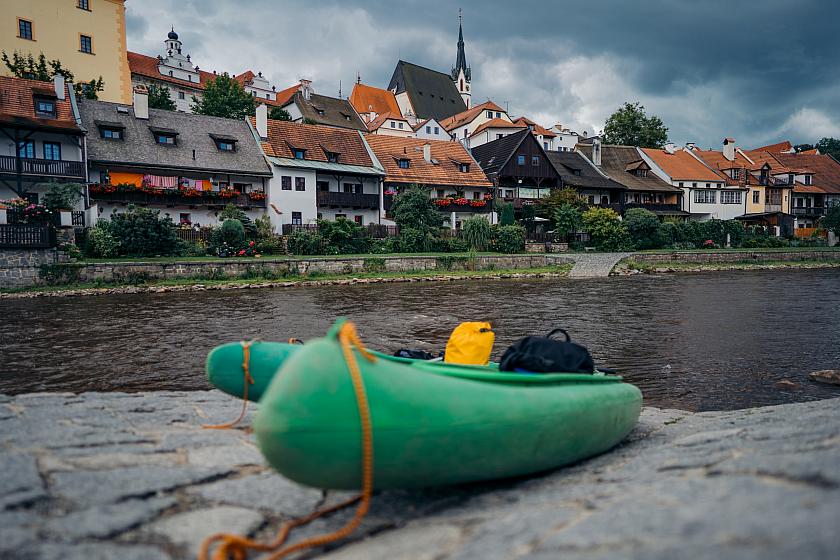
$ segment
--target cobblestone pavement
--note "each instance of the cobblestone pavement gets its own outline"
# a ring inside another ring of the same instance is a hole
[[[545,475],[516,480],[421,491],[395,491],[378,494],[363,525],[349,541],[302,557],[321,555],[330,560],[426,559],[431,560],[480,559],[732,558],[789,559],[836,558],[840,538],[840,399],[730,412],[700,413],[645,408],[639,425],[623,445],[602,456]],[[0,558],[60,560],[149,560],[193,558],[203,537],[220,529],[270,539],[280,522],[349,495],[308,489],[287,481],[265,466],[251,435],[243,430],[201,430],[200,423],[225,421],[237,415],[239,402],[216,392],[161,392],[140,394],[101,393],[0,396]],[[301,530],[299,536],[331,530],[346,522],[353,511],[343,511]]]
[[[604,277],[609,276],[611,271],[620,260],[633,254],[628,252],[622,253],[571,253],[562,255],[572,259],[575,263],[573,267],[569,273],[569,277],[587,278],[596,277]]]

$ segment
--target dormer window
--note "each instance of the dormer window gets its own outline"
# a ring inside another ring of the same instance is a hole
[[[637,177],[647,177],[647,169],[643,169],[639,168],[641,169],[636,169],[634,173]]]
[[[293,152],[294,159],[305,159],[305,154],[306,150],[304,149],[295,148],[294,147]]]
[[[177,144],[177,138],[178,134],[175,130],[163,128],[157,128],[149,127],[154,137],[156,143],[160,145],[173,146]]]
[[[95,121],[99,131],[101,138],[109,140],[120,140],[124,139],[124,127],[121,123],[117,122]]]
[[[225,152],[234,152],[236,149],[236,139],[232,137],[210,134],[210,136],[214,141],[218,150]]]
[[[410,160],[406,158],[401,158],[397,160],[398,164],[398,167],[402,169],[406,169],[410,168]]]
[[[491,111],[487,111],[487,117],[488,119],[492,119],[493,117],[493,112]]]
[[[812,175],[805,175],[804,178],[804,184],[807,185],[811,185],[812,183]]]
[[[468,173],[470,169],[470,164],[468,163],[459,163],[458,166],[460,172],[464,173]]]
[[[791,174],[788,175],[788,183],[789,185],[793,185],[795,182],[795,175],[791,173]]]
[[[732,179],[738,180],[740,177],[740,169],[736,168],[735,168],[731,170],[731,175]]]
[[[34,103],[36,116],[43,117],[50,117],[54,118],[56,115],[56,107],[55,100],[49,98],[36,96],[34,99]]]
[[[327,161],[331,163],[338,163],[340,158],[340,154],[334,152],[326,151],[326,153]]]
[[[394,121],[390,121],[390,127],[392,128],[396,128],[396,122]]]

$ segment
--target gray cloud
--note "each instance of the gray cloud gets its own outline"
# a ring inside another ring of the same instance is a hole
[[[467,56],[473,70],[473,89],[476,103],[490,98],[547,125],[559,122],[581,130],[600,131],[607,116],[624,101],[639,101],[665,121],[675,142],[694,141],[704,146],[717,145],[723,136],[732,136],[748,147],[787,138],[794,142],[812,142],[824,135],[840,135],[840,58],[835,56],[839,4],[814,0],[763,0],[759,3],[734,0],[697,0],[686,2],[659,0],[576,2],[521,0],[515,3],[489,0],[462,2]],[[175,26],[194,62],[204,69],[236,73],[249,69],[264,73],[281,89],[303,76],[314,78],[316,90],[335,96],[341,80],[344,95],[349,94],[358,71],[366,83],[385,87],[399,57],[446,72],[454,62],[458,5],[441,0],[280,2],[272,1],[181,0],[176,11],[164,0],[127,1],[129,49],[153,55],[160,53],[170,24]]]

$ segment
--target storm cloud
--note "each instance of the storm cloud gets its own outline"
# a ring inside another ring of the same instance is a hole
[[[579,131],[599,132],[607,116],[625,101],[638,101],[668,124],[670,140],[716,147],[725,135],[748,147],[788,139],[795,143],[814,142],[823,136],[840,136],[840,61],[837,57],[840,3],[814,0],[697,0],[681,2],[656,0],[578,2],[521,0],[517,2],[488,1],[462,2],[467,59],[473,70],[473,103],[491,99],[509,108],[511,115],[525,115],[546,125],[561,123]],[[365,83],[385,88],[399,58],[447,72],[455,61],[459,4],[434,0],[387,2],[354,0],[306,2],[259,0],[179,0],[177,10],[165,0],[128,0],[128,49],[150,55],[161,54],[166,33],[174,26],[193,61],[203,69],[239,73],[245,70],[261,71],[281,90],[303,77],[313,78],[316,91],[329,95],[349,94],[358,73]]]

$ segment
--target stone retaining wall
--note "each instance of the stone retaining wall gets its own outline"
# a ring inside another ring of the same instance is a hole
[[[66,260],[66,256],[55,249],[0,249],[0,288],[20,288],[35,285],[39,282],[39,272],[42,265],[54,264]]]
[[[682,252],[660,253],[641,253],[633,254],[630,258],[638,263],[655,264],[674,262],[703,264],[708,263],[730,263],[750,261],[758,262],[787,261],[809,261],[814,260],[833,261],[840,260],[840,251],[826,251],[798,250],[796,251],[751,251],[729,252]]]
[[[134,262],[96,263],[68,263],[49,278],[38,277],[38,267],[26,278],[28,283],[7,285],[0,281],[0,287],[16,287],[68,283],[116,282],[125,283],[138,283],[147,281],[198,278],[205,279],[275,277],[310,275],[326,275],[392,272],[524,269],[571,263],[572,259],[541,254],[527,255],[501,255],[469,257],[458,255],[393,257],[371,255],[367,257],[295,259],[281,258],[253,259],[247,261],[223,259],[207,261],[184,261],[171,263],[145,262],[141,260]]]

